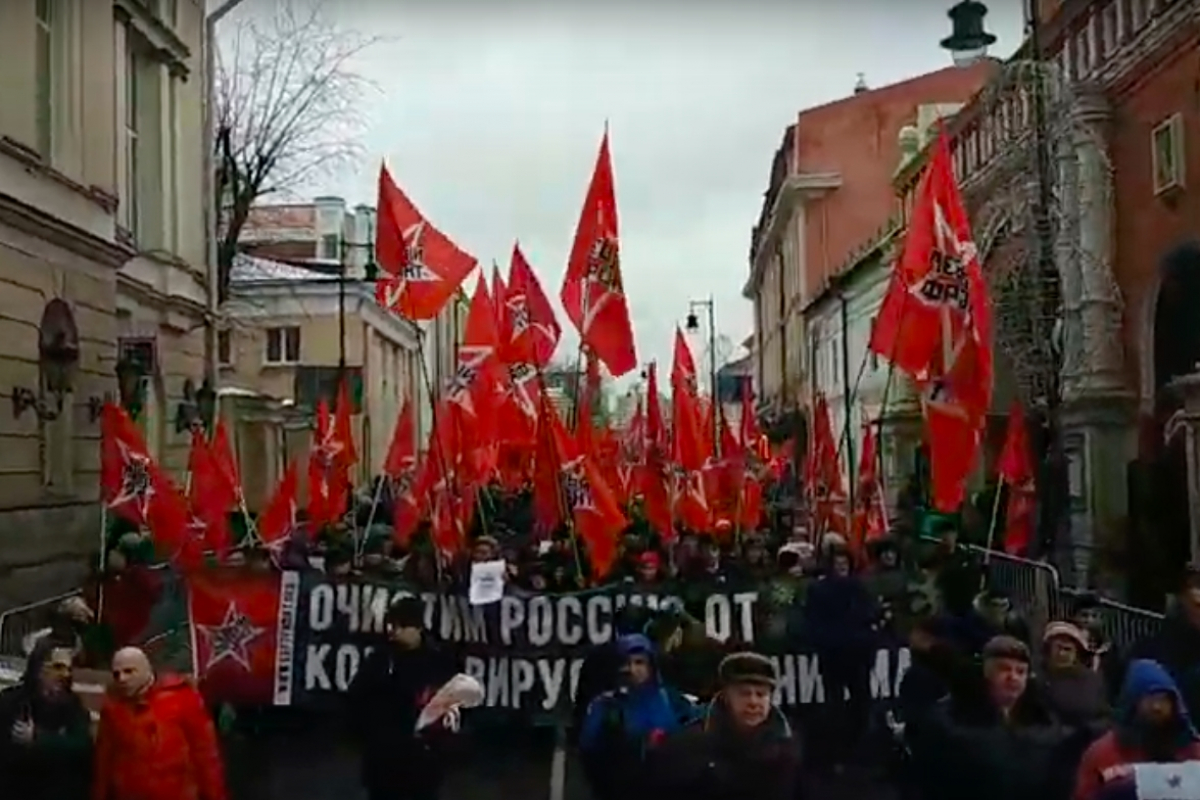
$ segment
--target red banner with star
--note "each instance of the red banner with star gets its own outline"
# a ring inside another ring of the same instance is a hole
[[[189,612],[193,643],[193,672],[205,696],[236,704],[265,705],[274,703],[279,675],[288,673],[290,664],[280,671],[278,630],[291,628],[279,625],[281,576],[279,572],[253,573],[237,569],[201,570],[189,577]]]

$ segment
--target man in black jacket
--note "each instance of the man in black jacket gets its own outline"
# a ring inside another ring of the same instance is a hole
[[[352,729],[362,748],[362,780],[370,800],[436,800],[444,777],[443,748],[445,735],[457,727],[457,718],[416,733],[415,728],[421,711],[439,688],[458,672],[454,659],[427,640],[423,625],[424,605],[418,597],[407,596],[397,599],[386,614],[388,640],[362,662],[349,691],[349,710]]]
[[[53,634],[39,639],[28,657],[26,671],[20,683],[0,693],[0,782],[4,796],[26,800],[85,800],[89,793],[92,746],[89,715],[72,686],[73,639],[59,639]]]
[[[703,718],[669,738],[649,753],[645,797],[659,800],[795,800],[799,768],[799,746],[785,717],[771,702],[777,678],[773,662],[758,653],[738,653],[725,657],[718,670],[722,689]]]

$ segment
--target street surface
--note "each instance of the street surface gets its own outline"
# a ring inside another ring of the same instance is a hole
[[[591,800],[572,758],[566,757],[561,797],[551,790],[555,747],[551,730],[543,729],[525,737],[510,729],[504,729],[502,738],[487,739],[482,731],[474,734],[469,748],[459,753],[448,777],[442,800]],[[358,762],[354,749],[338,745],[328,731],[313,731],[311,735],[258,748],[250,747],[229,759],[232,800],[362,800],[365,796],[358,787]],[[894,800],[896,793],[863,775],[850,773],[841,777],[806,778],[804,798],[816,800],[840,800],[849,796],[859,800]]]

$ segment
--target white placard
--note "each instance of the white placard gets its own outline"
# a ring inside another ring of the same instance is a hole
[[[498,602],[504,597],[504,591],[506,563],[503,559],[484,562],[472,563],[468,596],[471,605],[484,605]]]

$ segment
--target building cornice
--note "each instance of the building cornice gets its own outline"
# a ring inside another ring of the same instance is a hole
[[[337,279],[326,281],[263,281],[248,285],[234,285],[230,299],[222,307],[222,313],[229,318],[254,321],[266,325],[271,318],[297,315],[283,313],[279,307],[289,299],[303,304],[303,316],[312,317],[338,316],[339,310],[339,296]],[[392,342],[406,350],[418,350],[420,330],[417,324],[382,309],[375,300],[373,289],[366,283],[348,282],[346,286],[346,317],[360,320]]]
[[[97,236],[85,230],[0,192],[0,223],[20,231],[25,234],[51,243],[93,262],[116,269],[126,262],[134,253],[128,248]]]
[[[828,300],[842,296],[864,275],[868,268],[884,264],[889,249],[903,231],[905,227],[896,221],[892,221],[886,229],[852,258],[843,269],[825,283],[824,287],[804,306],[802,312],[806,317]]]
[[[766,264],[775,245],[791,220],[797,203],[806,203],[842,186],[843,181],[840,172],[824,172],[820,173],[802,173],[790,176],[783,182],[770,212],[765,230],[760,234],[759,241],[754,249],[754,254],[750,275],[742,290],[743,298],[752,299],[756,296]]]

